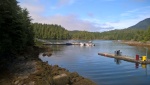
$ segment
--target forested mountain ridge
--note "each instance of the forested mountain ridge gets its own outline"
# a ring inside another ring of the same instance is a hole
[[[150,26],[150,18],[147,18],[143,20],[132,26],[127,28],[128,29],[140,29],[144,30],[149,28]]]
[[[35,34],[36,39],[37,38],[44,39],[59,40],[74,39],[76,40],[77,39],[91,40],[96,39],[116,40],[129,40],[142,41],[146,42],[144,41],[150,41],[150,27],[146,28],[143,26],[148,26],[150,25],[149,22],[150,18],[145,19],[144,21],[140,21],[138,25],[136,26],[143,27],[145,28],[136,28],[120,29],[114,30],[103,32],[94,32],[82,31],[78,30],[70,31],[67,30],[63,27],[59,25],[48,24],[34,23],[32,25],[34,29],[33,30]],[[134,27],[133,25],[132,27]],[[143,30],[144,29],[146,30]]]
[[[150,18],[147,18],[143,20],[138,23],[137,24],[125,29],[115,30],[108,31],[106,32],[102,32],[100,37],[103,39],[116,40],[128,40],[141,41],[145,42],[146,41],[150,41]]]

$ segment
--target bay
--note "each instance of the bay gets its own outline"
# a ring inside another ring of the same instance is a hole
[[[67,69],[71,72],[77,72],[84,77],[91,79],[99,85],[149,85],[150,83],[150,65],[142,65],[140,64],[138,65],[134,63],[128,62],[121,60],[117,60],[113,58],[110,58],[98,55],[98,52],[113,53],[115,52],[113,51],[120,50],[122,53],[122,55],[126,55],[134,58],[137,53],[141,58],[141,56],[146,55],[146,48],[144,47],[131,46],[114,41],[108,40],[93,40],[92,42],[96,45],[94,46],[89,46],[69,45],[70,46],[62,45],[49,45],[54,51],[53,50],[52,56],[48,57],[49,56],[42,56],[42,52],[39,56],[43,61],[49,61],[47,62],[51,65],[55,65],[56,64],[62,67]],[[67,40],[65,41],[49,41],[52,42],[58,42],[62,43],[71,42],[89,42],[85,40]],[[150,58],[150,54],[149,50],[147,54],[148,56],[146,57]]]

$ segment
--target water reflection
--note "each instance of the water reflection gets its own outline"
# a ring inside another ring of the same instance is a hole
[[[147,68],[147,64],[141,64],[142,68]]]
[[[144,70],[145,69],[147,68],[147,64],[141,64],[141,66]],[[139,67],[139,63],[135,63],[135,68],[138,69]]]
[[[135,63],[135,67],[136,69],[139,68],[139,63]]]
[[[121,60],[116,58],[114,58],[114,62],[118,65],[121,64]],[[147,64],[141,64],[141,66],[144,70],[145,69],[147,68]],[[140,66],[139,63],[135,63],[135,67],[137,70]]]
[[[121,62],[121,60],[119,59],[114,58],[114,63],[115,61],[117,65],[118,63],[118,66]]]
[[[142,67],[145,71],[145,75],[148,76],[147,65],[148,64],[143,64],[135,63],[135,68],[138,69],[141,65],[141,69]],[[119,59],[114,58],[114,62],[118,65],[122,64],[121,63],[121,60]]]
[[[60,51],[64,49],[65,47],[66,46],[56,45],[49,45],[50,48],[54,51]]]

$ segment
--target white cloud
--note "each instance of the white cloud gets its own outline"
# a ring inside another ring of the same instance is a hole
[[[36,13],[40,13],[44,11],[44,7],[42,6],[29,4],[22,4],[20,5],[24,8],[27,8],[31,13],[35,12]]]
[[[33,21],[33,22],[37,22],[53,24],[57,24],[61,25],[67,29],[70,30],[79,30],[96,31],[102,31],[111,30],[115,28],[116,29],[121,29],[126,28],[133,25],[146,18],[149,18],[150,16],[150,6],[140,8],[132,10],[127,11],[121,14],[119,15],[121,16],[117,16],[120,20],[121,21],[113,22],[102,22],[98,19],[96,17],[94,14],[95,13],[87,13],[89,19],[79,19],[79,17],[74,15],[56,15],[57,14],[50,16],[45,17],[41,14],[44,14],[46,11],[46,7],[44,5],[40,4],[40,0],[24,0],[24,2],[22,3],[18,3],[22,6],[20,7],[26,8],[28,9],[31,17],[32,17]],[[56,4],[52,6],[51,7],[50,5],[51,9],[56,9],[56,8],[68,5],[75,3],[75,0],[58,0]],[[106,1],[115,1],[113,0],[103,0]],[[47,10],[50,11],[52,10]],[[30,3],[31,2],[33,3]]]
[[[104,25],[101,25],[97,23],[91,22],[86,20],[82,20],[77,17],[78,16],[72,15],[63,16],[61,15],[53,15],[55,16],[43,17],[39,17],[37,16],[35,20],[34,18],[34,22],[38,22],[52,24],[56,24],[60,25],[69,30],[79,30],[94,31],[92,32],[97,31],[104,31],[110,29],[110,27],[106,27],[104,28],[103,29]]]
[[[150,12],[149,8],[150,10],[150,6],[145,6],[147,7],[144,7],[132,10],[128,11],[126,11],[126,12],[121,14],[122,17],[130,17],[134,16],[143,15],[144,13],[147,14],[145,13],[149,14]]]
[[[94,26],[103,28],[103,30],[113,30],[113,28],[115,28],[110,25],[102,22],[98,19],[94,18],[88,18],[90,19],[85,19],[83,20],[88,21],[94,23],[95,23]]]
[[[104,29],[110,28],[110,30],[115,29],[122,29],[127,28],[136,24],[140,21],[141,21],[147,18],[150,18],[150,9],[149,11],[150,7],[150,6],[145,6],[147,7],[137,8],[139,9],[130,10],[121,14],[119,15],[121,16],[117,16],[120,20],[112,22],[107,21],[109,22],[101,22],[100,20],[92,18],[90,19],[86,19],[84,20],[90,21],[94,23],[98,23],[95,25],[98,26],[102,28],[106,28]]]
[[[116,29],[122,29],[127,28],[134,25],[143,20],[150,17],[150,15],[144,15],[146,16],[140,15],[142,16],[138,16],[138,18],[128,19],[120,21],[114,22],[108,22],[104,23],[115,28]]]
[[[121,29],[129,27],[134,25],[138,23],[138,22],[143,20],[147,18],[150,18],[150,9],[149,11],[150,7],[150,6],[145,6],[147,7],[144,7],[132,10],[126,12],[121,14],[119,18],[121,19],[122,18],[124,19],[116,22],[106,22],[105,24],[115,27],[117,29]]]
[[[79,19],[80,18],[74,15],[67,15],[63,16],[63,15],[56,14],[52,16],[48,16],[46,17],[42,15],[46,10],[45,9],[44,5],[38,4],[40,3],[39,0],[31,0],[29,1],[25,1],[24,3],[20,3],[21,7],[26,8],[28,9],[33,20],[32,22],[46,23],[49,24],[57,24],[62,26],[68,30],[79,30],[94,31],[105,31],[109,29],[110,29],[112,28],[105,26],[107,25],[97,23],[98,21],[97,22],[85,20]],[[52,9],[56,9],[56,6],[62,6],[70,4],[73,4],[75,0],[59,0],[57,3],[57,5],[53,6]],[[91,17],[95,16],[91,13],[89,13],[89,16]],[[28,2],[33,2],[31,3]]]
[[[23,8],[27,8],[27,10],[28,10],[30,15],[32,18],[33,19],[37,18],[37,16],[39,16],[45,11],[45,7],[42,5],[38,3],[40,3],[39,0],[25,0],[27,1],[23,0],[25,1],[23,3],[19,3],[19,5]],[[31,2],[32,2],[32,3],[31,4]],[[33,3],[34,3],[34,4],[33,5]]]
[[[122,17],[131,16],[133,13],[138,12],[139,9],[133,9],[135,10],[131,10],[121,14]]]
[[[116,22],[106,22],[105,24],[115,27],[115,29],[123,29],[133,25],[138,22],[138,20],[132,19],[127,19],[129,20],[125,20]]]

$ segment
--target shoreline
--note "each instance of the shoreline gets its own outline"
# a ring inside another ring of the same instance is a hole
[[[47,62],[43,62],[43,61],[39,59],[38,54],[41,52],[49,52],[49,54],[51,50],[49,48],[45,47],[34,47],[34,48],[29,50],[29,53],[26,53],[26,55],[21,56],[8,66],[4,71],[0,73],[0,85],[96,85],[96,83],[95,83],[89,79],[85,78],[81,76],[76,72],[69,72],[66,68],[62,68],[57,65],[53,65],[53,66],[48,64]]]
[[[149,48],[150,48],[150,42],[146,42],[144,43],[145,42],[135,41],[128,41],[122,40],[124,41],[120,41],[121,43],[126,44],[133,46],[145,46]]]

